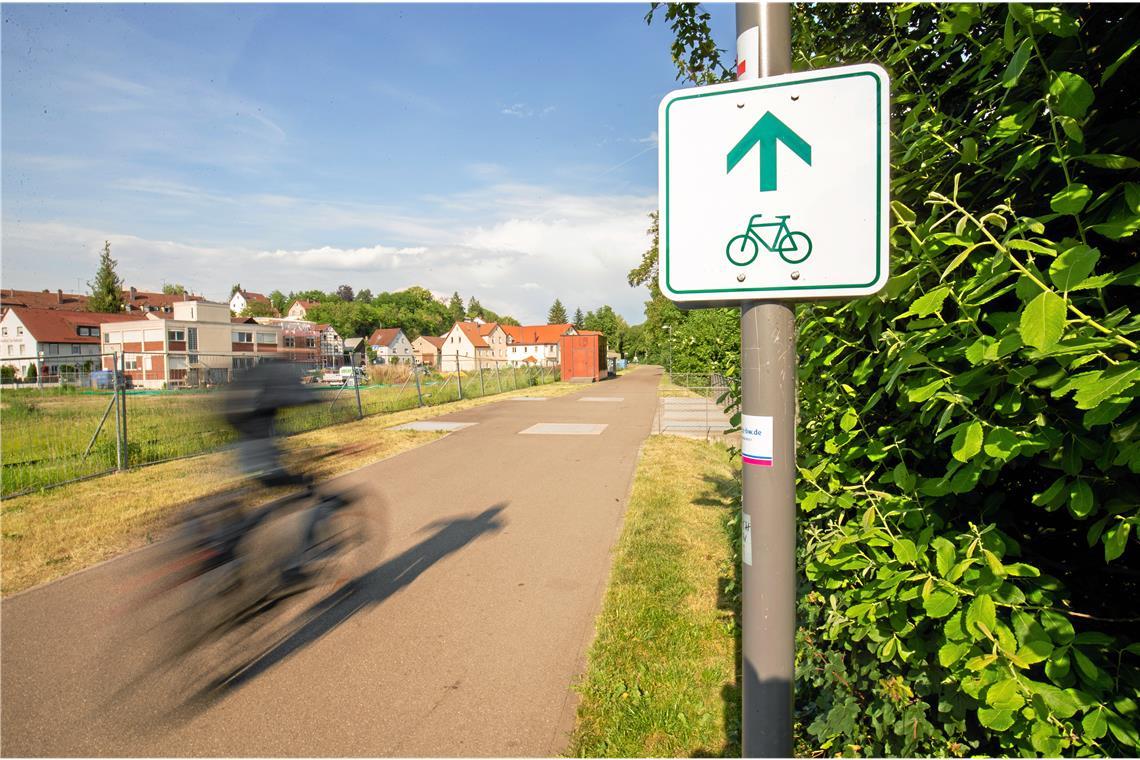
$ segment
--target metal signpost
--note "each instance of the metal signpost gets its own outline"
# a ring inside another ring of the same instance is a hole
[[[791,74],[789,6],[784,3],[737,3],[738,82],[677,90],[664,97],[659,108],[660,288],[665,295],[684,307],[741,305],[741,331],[743,496],[742,501],[742,748],[744,757],[791,757],[792,751],[795,609],[795,421],[796,405],[795,300],[857,297],[879,291],[888,279],[888,76],[875,65],[856,65]]]

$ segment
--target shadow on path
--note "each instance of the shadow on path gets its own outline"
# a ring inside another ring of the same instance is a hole
[[[279,640],[263,652],[255,652],[239,667],[223,678],[189,698],[185,704],[190,713],[199,713],[295,654],[310,646],[359,613],[372,609],[411,584],[426,570],[445,557],[459,550],[480,536],[497,532],[506,524],[498,515],[508,504],[503,501],[472,517],[438,521],[426,525],[420,532],[435,530],[426,539],[349,583],[332,595],[302,612]]]

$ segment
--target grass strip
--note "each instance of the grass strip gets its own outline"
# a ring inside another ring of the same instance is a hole
[[[66,575],[162,538],[171,517],[185,504],[225,490],[241,481],[231,453],[223,451],[114,473],[5,500],[0,508],[1,558],[0,591],[4,596]],[[281,443],[297,468],[323,479],[352,470],[439,438],[441,433],[388,429],[398,424],[450,414],[517,396],[560,396],[584,389],[578,385],[557,383],[445,404],[368,417],[290,436]],[[266,489],[251,494],[250,504],[263,503],[280,494]],[[352,445],[354,450],[313,461],[313,455]]]
[[[739,756],[740,700],[735,612],[726,590],[734,577],[731,542],[739,502],[734,467],[722,445],[671,436],[652,436],[642,449],[633,489],[585,676],[577,686],[582,698],[568,754],[583,757]]]

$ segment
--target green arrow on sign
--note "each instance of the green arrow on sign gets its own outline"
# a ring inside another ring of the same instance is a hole
[[[770,112],[766,112],[731,150],[727,155],[727,167],[726,172],[730,172],[751,149],[753,145],[759,144],[760,172],[760,191],[768,191],[777,190],[776,149],[777,140],[782,142],[807,164],[811,166],[811,146],[789,127]]]

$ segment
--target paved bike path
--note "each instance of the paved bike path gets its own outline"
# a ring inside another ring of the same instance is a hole
[[[187,721],[168,727],[150,726],[127,730],[98,706],[114,686],[115,662],[99,662],[101,636],[113,614],[117,589],[138,570],[143,551],[2,602],[0,752],[9,755],[549,756],[564,751],[577,700],[570,686],[582,672],[642,441],[651,432],[660,370],[643,370],[561,397],[539,402],[506,400],[436,419],[477,423],[433,443],[345,475],[338,482],[361,489],[369,510],[386,522],[387,545],[355,593],[328,607],[251,669],[221,700]],[[537,423],[601,424],[607,427],[598,435],[519,434]],[[124,714],[136,708],[127,697],[114,708]]]

